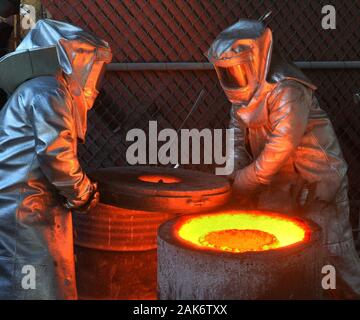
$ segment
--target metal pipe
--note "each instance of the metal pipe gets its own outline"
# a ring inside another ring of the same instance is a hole
[[[299,61],[294,63],[300,68],[305,69],[360,69],[360,61]]]
[[[127,71],[125,72],[133,71],[184,71],[189,70],[193,71],[200,70],[206,71],[207,70],[213,70],[213,66],[211,63],[191,62],[159,62],[155,63],[112,63],[108,65],[107,70],[110,71]],[[293,63],[301,69],[360,69],[360,61],[298,61]]]
[[[211,63],[187,62],[160,62],[158,63],[112,63],[108,65],[107,70],[110,71],[171,71],[192,70],[212,70],[213,67]]]

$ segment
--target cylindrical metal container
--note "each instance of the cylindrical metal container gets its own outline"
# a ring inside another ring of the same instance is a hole
[[[137,251],[148,250],[156,248],[157,229],[164,222],[176,216],[193,212],[201,212],[216,208],[227,202],[230,196],[230,188],[226,179],[209,174],[189,170],[149,167],[119,167],[115,168],[99,169],[91,174],[92,179],[98,182],[100,193],[101,203],[86,214],[74,213],[75,244],[80,246],[94,249],[116,251]]]
[[[133,210],[108,205],[100,203],[87,214],[74,213],[75,247],[77,262],[77,282],[78,292],[81,299],[143,300],[156,299],[156,238],[158,226],[176,215],[170,213]]]
[[[134,167],[117,167],[101,169],[91,172],[90,176],[93,180],[98,182],[102,203],[129,209],[160,212],[174,213],[179,214],[204,212],[212,210],[226,204],[230,197],[230,186],[228,182],[225,178],[207,173],[190,170],[169,168],[136,166]]]
[[[203,212],[223,205],[230,198],[230,188],[228,182],[223,178],[208,174],[189,170],[147,167],[121,167],[96,170],[91,173],[91,178],[98,183],[102,202],[86,214],[77,213],[73,214],[76,247],[78,292],[81,299],[156,299],[156,258],[157,236],[158,227],[164,222],[176,216],[191,212]]]
[[[167,222],[160,227],[158,235],[158,293],[160,299],[180,300],[184,299],[199,300],[252,299],[314,299],[321,298],[321,236],[320,229],[313,222],[285,217],[277,214],[258,212],[248,212],[249,219],[237,217],[243,213],[236,211],[223,212],[225,213],[179,217]],[[257,217],[265,216],[271,217],[261,222]],[[207,218],[211,216],[220,216],[218,220],[211,218]],[[193,221],[202,221],[197,226]],[[289,225],[283,222],[289,220]]]

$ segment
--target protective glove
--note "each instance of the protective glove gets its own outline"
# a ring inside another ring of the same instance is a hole
[[[72,202],[68,200],[64,203],[64,205],[67,209],[81,213],[85,213],[89,211],[91,209],[96,206],[100,199],[100,193],[98,192],[97,183],[92,183],[89,187],[89,191],[82,198],[86,197],[85,203],[82,201],[72,201]]]
[[[234,181],[233,187],[236,192],[242,193],[246,193],[255,191],[261,185],[257,178],[257,177],[254,164],[250,164],[250,165],[242,169],[235,172]]]

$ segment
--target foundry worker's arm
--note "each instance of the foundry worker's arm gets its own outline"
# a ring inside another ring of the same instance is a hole
[[[34,97],[30,117],[34,130],[36,154],[40,164],[41,169],[49,181],[56,187],[60,194],[66,199],[64,205],[69,209],[82,209],[87,210],[86,206],[93,202],[95,196],[98,197],[96,190],[96,184],[92,183],[83,171],[78,160],[76,152],[77,141],[74,137],[76,126],[72,113],[72,107],[67,101],[71,101],[71,99],[65,99],[65,93],[60,88],[51,92],[42,93]]]
[[[235,130],[234,131],[233,141],[230,141],[230,146],[234,146],[230,150],[229,155],[230,159],[234,159],[234,172],[238,170],[244,168],[251,163],[251,157],[246,149],[245,144],[245,128],[241,126],[235,114],[237,106],[233,105],[230,112],[230,116],[229,129]],[[229,177],[230,178],[235,177],[233,172]]]
[[[272,125],[272,132],[263,150],[255,161],[245,168],[236,173],[234,185],[235,192],[244,193],[255,190],[258,186],[269,184],[274,176],[281,168],[298,147],[307,127],[309,111],[309,106],[311,105],[312,93],[300,84],[295,83],[291,81],[287,81],[279,85],[273,95],[270,109],[269,118]]]

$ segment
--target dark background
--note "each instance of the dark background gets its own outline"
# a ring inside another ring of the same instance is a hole
[[[52,0],[43,0],[43,5],[55,19],[68,21],[91,30],[111,43],[114,53],[114,62],[130,63],[137,62],[207,62],[203,54],[219,32],[242,17],[257,19],[271,9],[273,15],[267,20],[274,33],[276,46],[287,57],[296,61],[336,61],[359,60],[360,42],[360,1],[325,1],[287,0],[267,1],[203,0],[140,0],[136,1],[124,0],[76,0],[72,1]],[[157,120],[160,128],[179,128],[191,109],[201,90],[205,89],[205,96],[198,108],[188,119],[183,128],[223,128],[227,126],[229,105],[219,85],[215,71],[164,71],[108,72],[105,86],[89,118],[89,129],[87,143],[80,151],[81,159],[86,168],[126,165],[125,155],[128,144],[125,140],[127,131],[132,128],[148,128],[148,120]],[[350,193],[353,225],[358,226],[360,198],[360,105],[355,104],[353,96],[360,87],[359,69],[311,70],[305,72],[318,88],[317,93],[322,108],[326,110],[333,122],[349,165]],[[323,30],[321,26],[322,17],[321,8],[328,4],[334,5],[337,13],[337,30]],[[201,170],[212,171],[212,166],[200,166]]]

